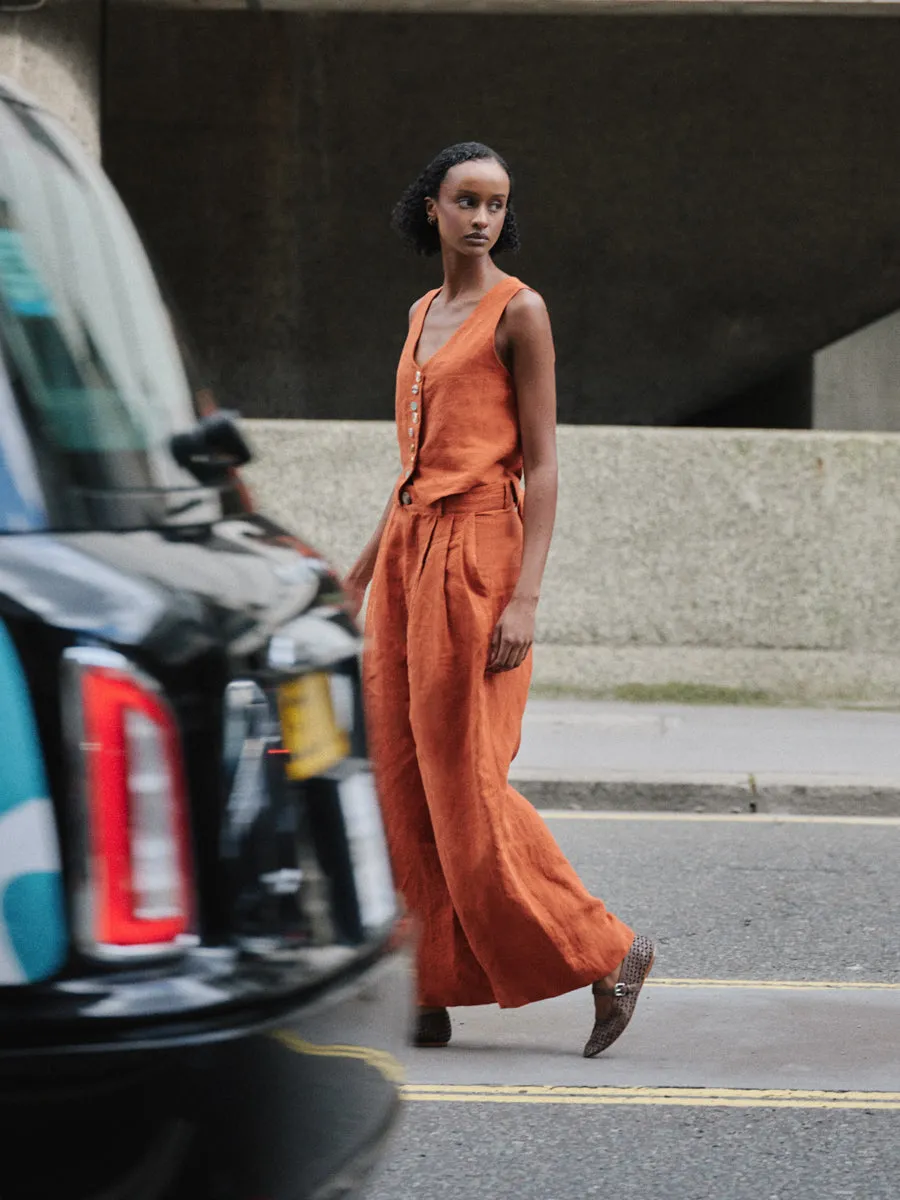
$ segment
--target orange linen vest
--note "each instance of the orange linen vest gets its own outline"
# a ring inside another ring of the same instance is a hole
[[[522,478],[523,461],[515,391],[512,376],[495,353],[495,330],[511,298],[527,285],[510,276],[491,288],[449,340],[421,366],[416,363],[415,353],[427,314],[440,289],[429,292],[417,308],[398,364],[395,408],[402,469],[396,493],[411,483],[418,504],[426,504],[467,491],[477,485]]]

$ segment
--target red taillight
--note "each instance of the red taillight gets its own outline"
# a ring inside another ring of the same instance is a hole
[[[79,653],[74,684],[80,712],[79,752],[83,768],[85,831],[85,873],[81,908],[83,941],[98,949],[169,947],[192,928],[192,893],[190,837],[185,784],[178,731],[170,709],[152,683],[133,671],[123,658],[121,667],[91,662],[91,651]]]

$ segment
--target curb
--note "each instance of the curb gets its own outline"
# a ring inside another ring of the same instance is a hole
[[[900,817],[900,779],[858,777],[759,775],[741,773],[708,775],[617,773],[560,777],[560,773],[521,770],[510,775],[510,783],[540,809],[796,814]]]

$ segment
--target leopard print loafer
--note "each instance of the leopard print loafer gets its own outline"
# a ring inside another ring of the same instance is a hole
[[[613,1011],[606,1019],[597,1019],[583,1051],[585,1058],[595,1057],[605,1050],[619,1038],[632,1018],[640,992],[654,962],[655,948],[651,940],[643,936],[637,936],[623,962],[618,982],[611,988],[598,981],[592,987],[592,994],[612,996],[614,1000]]]

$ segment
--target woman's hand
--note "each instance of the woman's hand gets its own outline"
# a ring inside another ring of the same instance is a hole
[[[497,673],[515,669],[523,663],[534,640],[537,601],[513,596],[503,613],[494,630],[491,642],[490,655],[487,669],[488,673]]]
[[[342,587],[347,599],[347,609],[350,615],[355,621],[358,617],[364,602],[366,590],[371,578],[371,572],[367,577],[357,564],[345,577],[342,581]]]
[[[354,620],[358,617],[363,605],[366,591],[373,577],[382,537],[392,511],[396,503],[392,490],[391,495],[373,534],[352,568],[341,582],[347,599],[347,610]]]

